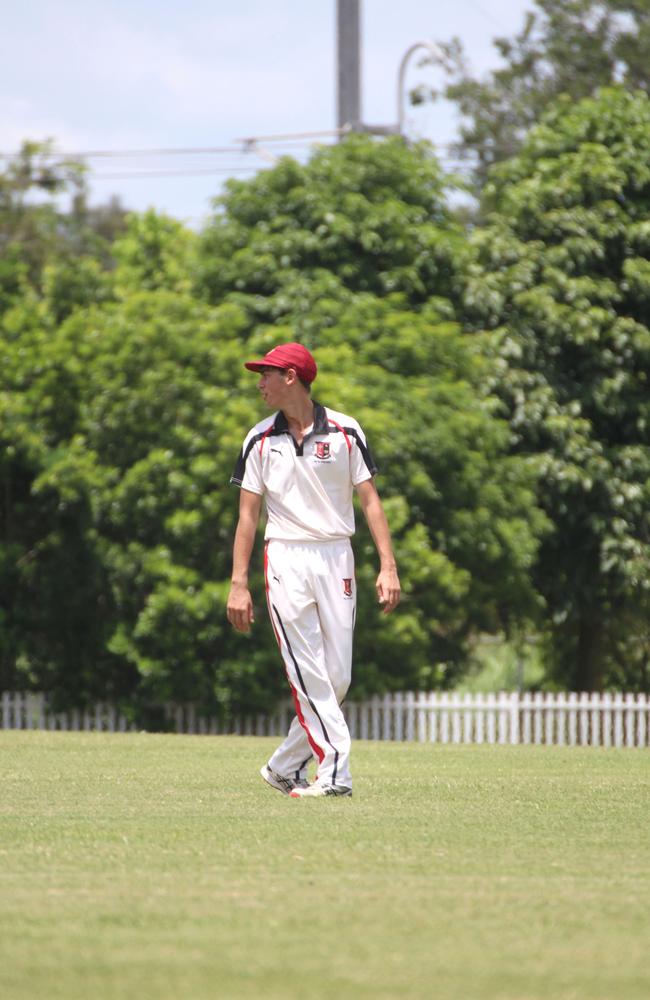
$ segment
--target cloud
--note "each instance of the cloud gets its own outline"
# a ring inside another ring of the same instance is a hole
[[[195,1],[171,15],[146,18],[137,4],[128,11],[89,0],[88,8],[42,6],[37,27],[29,36],[30,55],[28,72],[19,53],[24,44],[24,25],[10,24],[5,39],[8,57],[0,69],[0,92],[20,94],[8,108],[1,134],[3,145],[23,134],[57,134],[58,138],[103,136],[99,144],[168,134],[171,145],[179,134],[199,145],[257,131],[292,130],[294,121],[300,121],[302,129],[331,127],[333,114],[333,38],[324,39],[322,30],[315,30],[312,16],[296,17],[297,6],[278,12],[256,3],[253,18],[245,10],[223,16]],[[323,87],[324,76],[331,85]]]
[[[0,151],[14,151],[25,138],[52,138],[65,151],[227,145],[240,136],[328,129],[335,126],[335,0],[202,0],[66,0],[23,0],[5,4],[0,39]],[[369,0],[363,6],[363,116],[370,123],[389,123],[396,117],[396,78],[399,61],[407,46],[420,37],[448,38],[459,33],[468,41],[468,55],[474,60],[478,46],[488,52],[490,35],[509,32],[489,29],[494,16],[517,28],[529,0],[471,0],[471,6],[483,9],[470,15],[462,5],[444,5],[438,10],[417,0]],[[154,203],[183,214],[197,214],[199,191],[218,190],[222,175],[211,178],[120,181],[101,181],[101,197],[118,189],[130,205]],[[442,103],[408,112],[414,130],[447,142],[454,131],[448,108]],[[412,69],[408,80],[430,79],[429,71]],[[110,169],[102,164],[102,173],[127,169],[110,160]]]
[[[78,144],[88,140],[88,135],[69,127],[64,117],[59,117],[39,110],[31,99],[6,97],[0,96],[0,151],[6,153],[16,152],[25,140],[43,141],[53,140],[57,148],[72,150],[82,147]]]

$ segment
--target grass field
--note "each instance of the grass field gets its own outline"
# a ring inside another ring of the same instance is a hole
[[[292,801],[266,787],[256,773],[275,743],[256,738],[24,733],[0,732],[0,997],[4,1000],[199,1000],[206,998],[377,998],[615,1000],[650,997],[650,759],[646,751],[450,746],[358,743],[354,747],[355,798]]]

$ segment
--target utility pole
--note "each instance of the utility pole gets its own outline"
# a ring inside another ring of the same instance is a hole
[[[361,102],[361,80],[360,53],[361,49],[360,10],[361,0],[337,0],[337,80],[338,86],[337,99],[337,128],[341,137],[347,132],[360,132],[380,136],[403,135],[405,120],[405,79],[407,63],[416,50],[425,49],[436,62],[442,62],[441,52],[434,42],[418,41],[411,45],[404,54],[399,66],[397,88],[397,123],[378,125],[365,124],[362,119]]]
[[[338,72],[338,116],[337,125],[339,129],[348,128],[354,131],[360,130],[361,121],[360,54],[360,0],[337,0],[337,50]]]

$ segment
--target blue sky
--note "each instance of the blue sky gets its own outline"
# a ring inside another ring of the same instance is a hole
[[[197,226],[210,210],[210,202],[227,176],[248,176],[266,163],[258,154],[242,152],[241,137],[333,129],[336,125],[335,0],[82,0],[24,0],[4,6],[0,39],[0,153],[15,152],[23,139],[54,138],[60,151],[108,151],[219,147],[232,147],[232,152],[210,155],[91,159],[91,201],[100,203],[116,192],[127,207],[139,210],[152,206]],[[455,0],[454,4],[409,0],[362,0],[362,79],[363,119],[373,124],[395,121],[397,71],[402,54],[414,41],[462,38],[471,67],[480,74],[499,63],[491,38],[517,31],[534,0]],[[455,135],[454,109],[439,104],[408,112],[408,132],[447,144]],[[442,80],[433,68],[421,68],[412,60],[406,85]],[[303,158],[310,147],[307,143],[290,146],[266,145],[275,153],[288,152]],[[155,175],[157,171],[179,171],[177,175]]]

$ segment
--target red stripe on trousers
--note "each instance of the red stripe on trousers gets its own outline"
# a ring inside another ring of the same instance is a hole
[[[265,587],[268,611],[271,622],[281,654],[282,656],[281,645],[281,640],[275,624],[269,594],[268,569],[268,542],[266,542],[264,549],[264,571]]]
[[[281,638],[276,627],[269,595],[268,570],[268,541],[264,550],[264,573],[268,612],[278,645],[288,682],[291,690],[295,708],[298,719],[306,734],[310,746],[321,764],[326,753],[317,745],[311,734],[303,715],[297,691],[290,678],[282,652]]]

